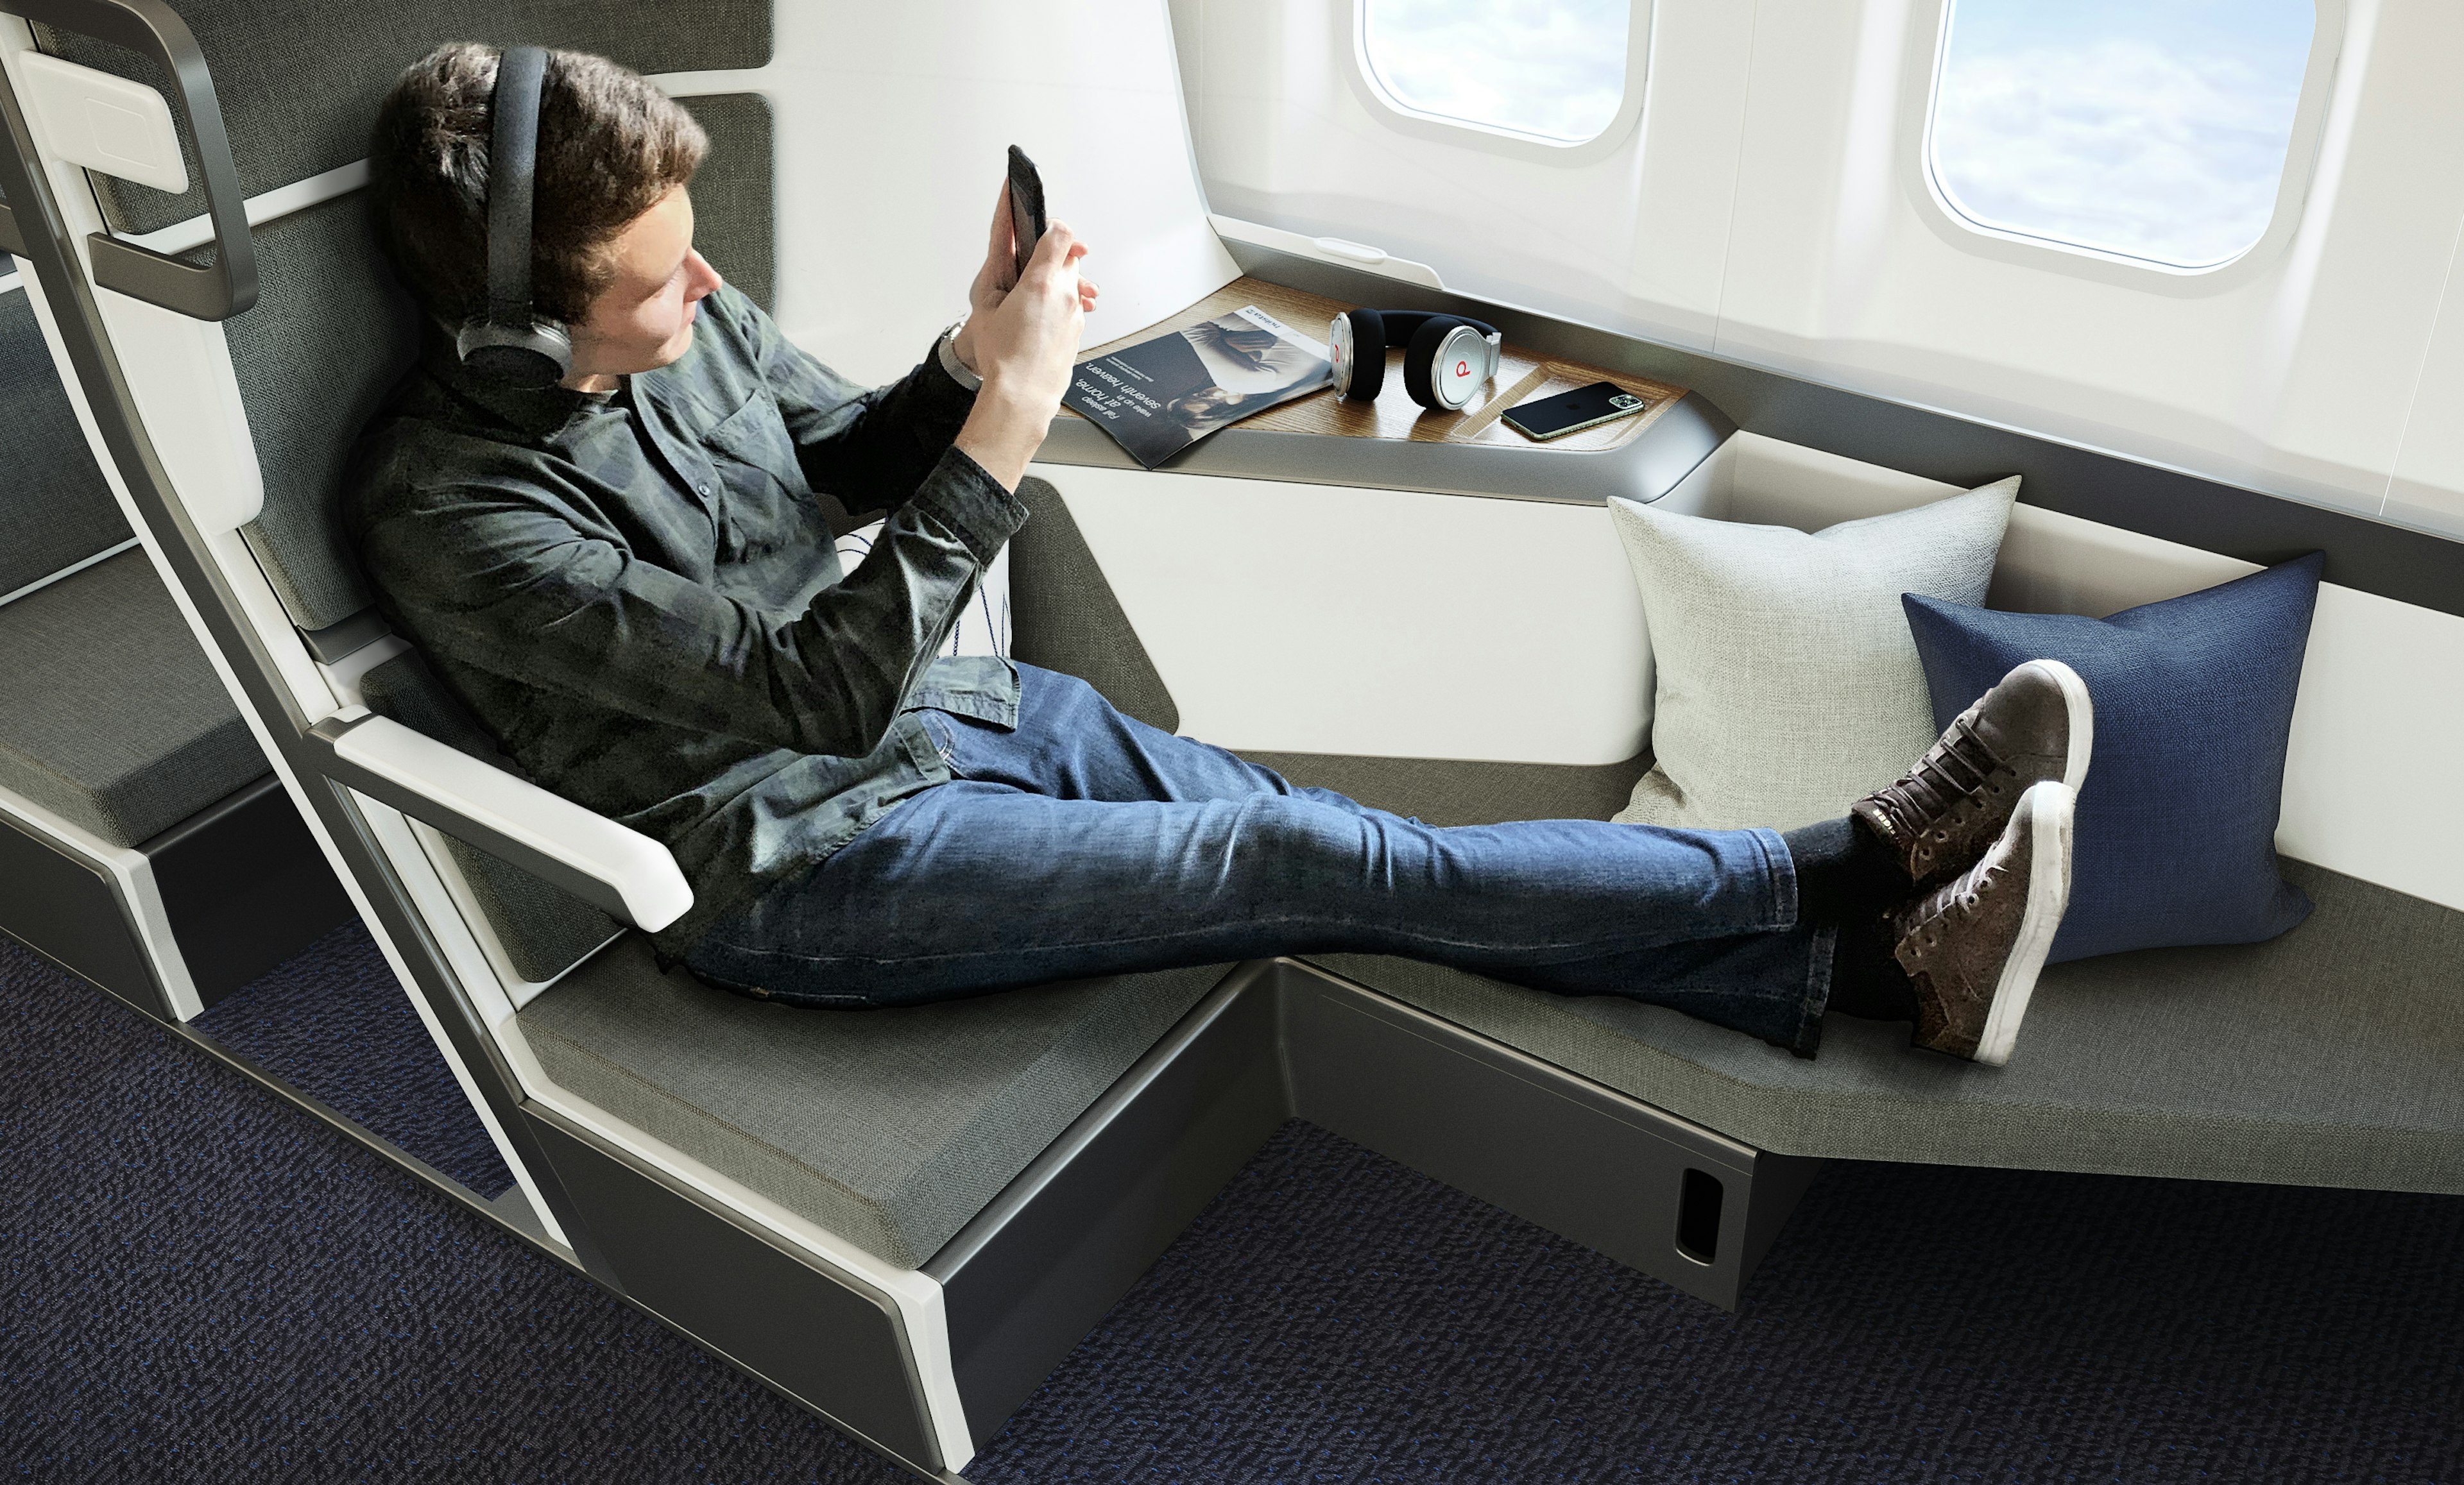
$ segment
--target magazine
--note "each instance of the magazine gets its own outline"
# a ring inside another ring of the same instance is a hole
[[[1255,306],[1246,306],[1211,320],[1162,335],[1078,365],[1065,404],[1107,431],[1141,465],[1151,470],[1220,427],[1328,384],[1332,367],[1328,347],[1287,327]]]

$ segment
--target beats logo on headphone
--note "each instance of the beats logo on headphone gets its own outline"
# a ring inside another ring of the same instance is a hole
[[[1487,324],[1463,317],[1434,312],[1406,312],[1355,309],[1337,314],[1329,325],[1333,384],[1339,396],[1358,401],[1375,401],[1382,387],[1387,349],[1399,344],[1405,351],[1403,365],[1406,391],[1417,404],[1435,412],[1459,411],[1497,371],[1502,354],[1502,334]]]

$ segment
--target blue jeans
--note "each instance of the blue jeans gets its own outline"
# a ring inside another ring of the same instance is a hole
[[[1371,808],[1120,714],[1084,681],[1023,665],[1020,720],[1014,731],[933,710],[921,714],[953,776],[895,805],[816,869],[776,885],[708,932],[684,961],[702,979],[793,1004],[838,1009],[911,1005],[1054,980],[1309,952],[1375,952],[1427,960],[1562,995],[1612,994],[1663,1006],[1809,1053],[1829,994],[1834,928],[1798,923],[1795,871],[1784,841],[1771,829],[1704,832],[1571,819],[1441,828]]]

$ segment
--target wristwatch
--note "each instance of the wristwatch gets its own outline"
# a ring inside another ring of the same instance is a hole
[[[936,355],[942,369],[963,389],[972,393],[979,389],[982,383],[979,376],[968,368],[955,350],[955,337],[967,321],[963,316],[944,330],[936,343]]]

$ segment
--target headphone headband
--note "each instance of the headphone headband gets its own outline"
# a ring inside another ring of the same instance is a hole
[[[465,366],[517,386],[543,388],[557,384],[571,368],[571,343],[563,325],[535,315],[532,279],[535,186],[539,117],[548,53],[533,45],[501,50],[492,94],[486,235],[487,302],[485,313],[461,325],[456,347]]]
[[[493,96],[487,237],[489,319],[502,327],[524,327],[531,321],[533,206],[539,113],[547,53],[535,45],[504,49],[500,55]]]
[[[1468,317],[1444,312],[1425,311],[1377,311],[1377,315],[1383,326],[1386,341],[1390,346],[1408,343],[1420,328],[1433,319],[1441,319],[1470,326],[1485,336],[1497,334],[1493,327]]]

